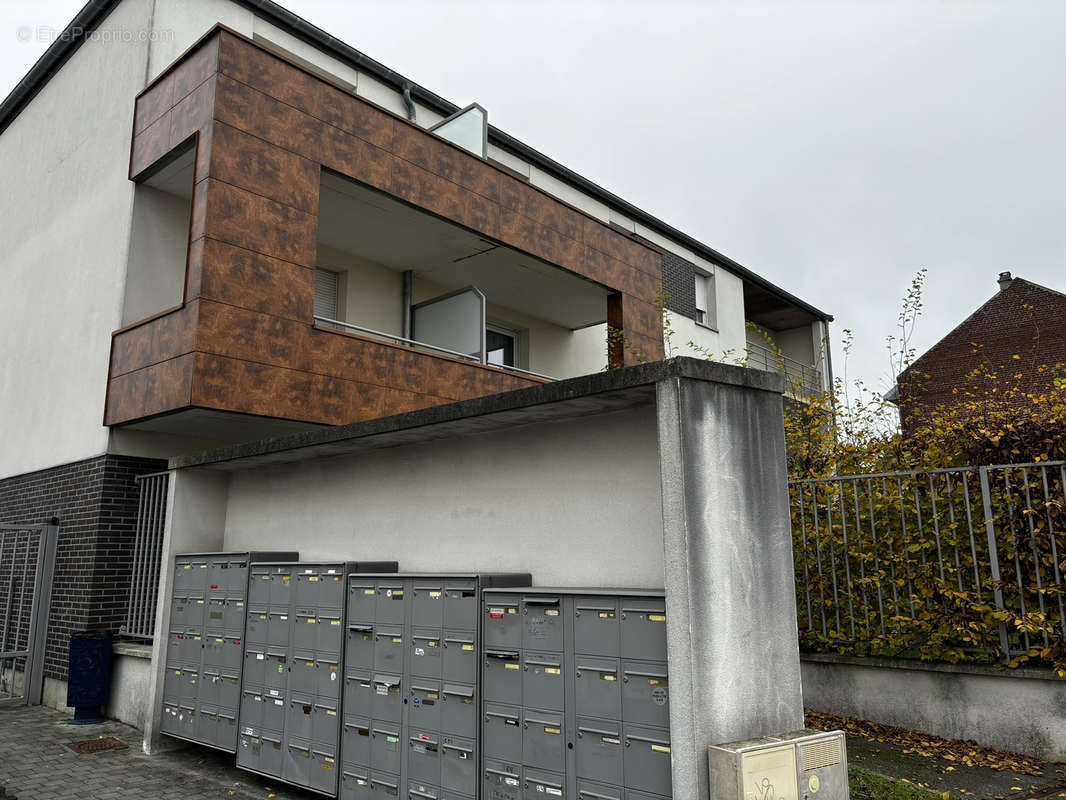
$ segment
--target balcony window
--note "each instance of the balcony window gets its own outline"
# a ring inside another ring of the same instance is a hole
[[[339,295],[340,277],[338,273],[334,271],[316,267],[314,285],[314,316],[333,320],[340,320],[338,299]]]
[[[695,277],[695,300],[696,314],[695,321],[699,324],[712,328],[716,328],[715,297],[714,279],[712,275],[697,273]]]
[[[517,332],[489,325],[486,329],[486,357],[487,363],[498,366],[506,366],[513,367],[517,366],[516,359]]]

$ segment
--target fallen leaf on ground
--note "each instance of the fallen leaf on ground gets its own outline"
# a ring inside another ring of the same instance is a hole
[[[979,746],[975,742],[941,738],[925,732],[909,730],[866,720],[856,719],[807,710],[805,714],[806,727],[820,731],[843,730],[847,735],[871,741],[892,744],[903,748],[903,753],[911,753],[926,757],[936,757],[969,767],[984,767],[996,770],[1043,777],[1043,763],[1025,755]]]

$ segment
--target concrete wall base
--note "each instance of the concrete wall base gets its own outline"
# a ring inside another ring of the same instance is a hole
[[[113,648],[112,679],[109,702],[104,711],[107,717],[143,730],[150,711],[148,704],[151,672],[151,645],[116,642]],[[67,694],[67,681],[45,677],[41,704],[73,716],[73,709],[66,704]]]
[[[868,659],[807,653],[801,659],[804,706],[809,709],[879,722],[949,738],[966,740],[1051,761],[1066,761],[1066,683],[1049,670],[1029,669],[1007,671],[985,666],[940,664],[875,658]]]

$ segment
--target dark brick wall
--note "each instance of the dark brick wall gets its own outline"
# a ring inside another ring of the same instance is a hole
[[[113,455],[107,455],[0,480],[0,522],[7,524],[33,524],[46,522],[52,517],[59,517],[59,532],[45,666],[46,676],[66,680],[69,637],[75,631],[94,629],[117,630],[125,618],[139,493],[134,476],[165,469],[166,461]]]
[[[1017,384],[1029,392],[1039,393],[1050,387],[1052,375],[1036,369],[1043,365],[1066,364],[1066,295],[1030,282],[1016,278],[911,365],[899,378],[901,423],[905,433],[914,430],[928,410],[942,404],[949,407],[959,400],[954,388],[965,389],[974,370],[980,367],[990,368],[1009,385],[1015,385],[1015,375],[1022,375]]]

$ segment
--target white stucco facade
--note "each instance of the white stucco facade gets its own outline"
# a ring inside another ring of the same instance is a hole
[[[0,451],[0,478],[101,454],[107,446],[107,430],[102,423],[111,334],[120,325],[133,193],[127,174],[134,97],[144,84],[148,43],[100,40],[81,47],[0,136],[0,169],[5,185],[0,235],[5,243],[4,291],[0,293],[0,339],[3,343],[0,374],[0,405],[5,411],[5,445]],[[149,24],[150,3],[145,0],[126,0],[105,19],[104,26],[143,31]]]
[[[132,221],[121,325],[126,326],[173,307],[181,305],[183,300],[189,235],[190,202],[184,198],[144,185],[135,185]]]
[[[398,560],[405,571],[530,571],[539,584],[580,585],[586,583],[651,588],[663,586],[663,561],[660,486],[654,408],[649,407],[549,425],[525,426],[506,431],[378,451],[364,456],[349,456],[236,472],[228,480],[224,536],[217,550],[300,550],[302,560]]]

